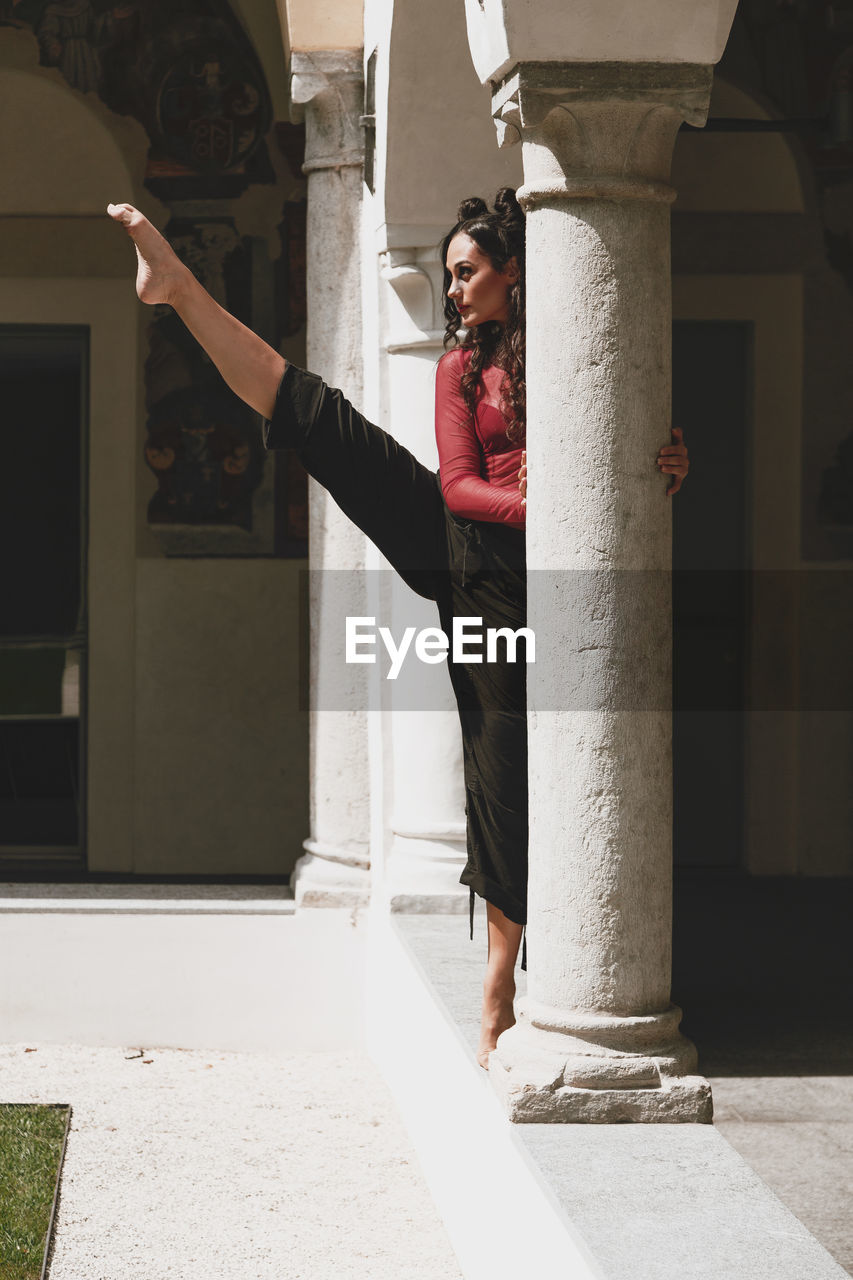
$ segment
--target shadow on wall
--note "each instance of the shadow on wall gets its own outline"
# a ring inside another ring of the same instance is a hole
[[[699,1048],[701,1068],[705,1075],[853,1075],[853,1021],[850,1017],[851,959],[849,924],[853,907],[853,878],[748,878],[734,873],[676,872],[674,913],[673,1000],[685,1009],[683,1029]]]

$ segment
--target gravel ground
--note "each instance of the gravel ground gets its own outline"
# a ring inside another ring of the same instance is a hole
[[[303,1054],[281,1057],[191,1051],[20,1045],[0,1047],[0,1102],[70,1102],[74,1112],[66,1155],[50,1280],[304,1280],[400,1280],[460,1280],[462,1276],[389,1092],[371,1061],[360,1054]]]

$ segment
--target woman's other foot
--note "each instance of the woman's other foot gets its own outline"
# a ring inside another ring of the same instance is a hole
[[[488,1069],[490,1055],[496,1047],[499,1036],[516,1023],[513,1003],[515,995],[515,983],[513,979],[508,982],[491,980],[487,972],[484,988],[480,1038],[477,1051],[477,1061],[482,1068]]]
[[[130,204],[109,204],[106,211],[110,217],[122,224],[134,243],[138,260],[136,287],[139,298],[148,305],[163,304],[175,306],[178,298],[193,277],[165,239],[141,213]]]
[[[488,956],[483,991],[483,1001],[480,1039],[477,1052],[477,1061],[484,1069],[488,1069],[490,1053],[494,1051],[499,1036],[515,1024],[513,1002],[515,995],[515,966],[524,927],[512,921],[493,903],[487,901]]]

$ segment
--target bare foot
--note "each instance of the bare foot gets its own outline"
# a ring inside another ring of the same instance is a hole
[[[513,1002],[515,994],[515,982],[511,977],[509,982],[501,981],[496,982],[487,971],[484,988],[480,1039],[477,1052],[477,1060],[480,1066],[487,1070],[489,1066],[489,1056],[496,1046],[499,1035],[516,1023]]]
[[[122,224],[134,243],[138,259],[136,286],[137,294],[142,301],[150,305],[162,303],[174,306],[178,297],[192,276],[165,239],[139,211],[129,204],[108,204],[107,212],[111,218]]]

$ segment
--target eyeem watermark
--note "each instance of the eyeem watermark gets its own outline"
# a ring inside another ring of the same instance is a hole
[[[441,663],[450,655],[453,662],[458,664],[506,661],[516,663],[518,640],[525,641],[525,660],[527,664],[535,663],[535,636],[532,629],[525,627],[514,630],[508,627],[483,629],[483,617],[454,617],[451,638],[439,627],[427,627],[419,630],[412,626],[406,627],[398,644],[389,628],[382,626],[376,628],[376,617],[346,617],[346,663],[377,663],[377,636],[391,660],[385,679],[396,680],[414,643],[414,657],[424,664],[433,665]]]

